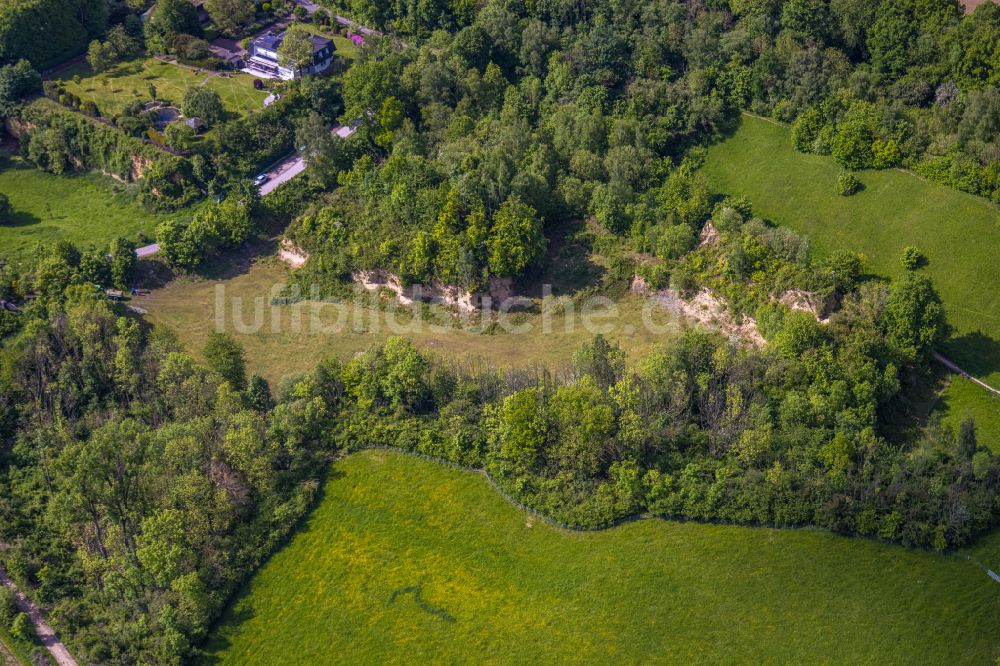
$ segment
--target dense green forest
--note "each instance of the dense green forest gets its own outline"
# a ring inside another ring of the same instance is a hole
[[[49,67],[85,50],[88,40],[104,34],[112,8],[123,3],[91,0],[5,0],[0,6],[0,64],[11,64],[25,58],[38,68]]]
[[[210,367],[199,366],[161,331],[150,331],[112,308],[89,284],[46,292],[2,352],[0,390],[0,454],[4,469],[0,507],[0,539],[12,547],[4,556],[7,570],[20,581],[33,583],[36,599],[52,605],[61,631],[87,663],[172,663],[189,652],[229,595],[277,545],[309,506],[328,450],[336,393],[335,372],[324,385],[322,368],[311,385],[298,385],[274,408],[266,382],[244,374],[241,352],[223,337],[206,349]],[[107,266],[111,279],[121,279],[130,253],[114,255]],[[86,267],[97,259],[76,257]]]
[[[418,47],[401,48],[389,42],[363,51],[361,60],[343,76],[344,122],[363,120],[361,137],[345,146],[301,123],[298,143],[308,146],[312,176],[317,186],[341,185],[325,206],[302,217],[289,233],[303,247],[321,256],[309,268],[331,280],[356,268],[384,268],[411,282],[444,281],[479,289],[489,275],[519,277],[535,269],[547,232],[563,220],[592,215],[610,232],[630,238],[635,247],[669,261],[690,248],[710,209],[707,192],[683,162],[693,148],[728,130],[744,108],[794,123],[794,142],[802,150],[833,155],[847,170],[903,165],[946,185],[990,198],[1000,184],[1000,98],[995,77],[1000,65],[1000,7],[987,3],[964,19],[957,2],[871,2],[793,0],[786,2],[521,3],[491,2],[477,11],[463,4],[377,5],[361,1],[348,6],[353,15],[417,40]]]
[[[379,444],[399,447],[485,469],[516,499],[572,526],[600,526],[641,511],[673,517],[780,525],[813,525],[940,549],[963,545],[997,522],[1000,461],[979,444],[971,421],[957,431],[933,427],[905,447],[880,435],[884,417],[898,410],[899,387],[924,373],[929,354],[947,331],[940,301],[928,280],[915,272],[892,284],[856,280],[846,285],[842,310],[825,326],[808,313],[774,310],[763,326],[772,341],[763,351],[742,349],[718,335],[694,330],[628,370],[622,352],[599,337],[558,374],[471,368],[421,353],[400,337],[344,363],[330,358],[311,373],[286,377],[273,395],[264,379],[246,375],[244,353],[230,337],[216,333],[203,351],[208,365],[197,364],[164,330],[145,328],[120,304],[110,304],[90,283],[101,271],[108,284],[126,284],[135,268],[132,247],[117,241],[109,250],[81,254],[65,243],[31,275],[4,274],[3,294],[10,295],[22,280],[39,286],[38,298],[21,315],[4,314],[6,340],[0,359],[0,453],[4,466],[0,498],[0,539],[10,546],[3,559],[12,575],[31,586],[80,656],[97,663],[172,663],[192,652],[229,597],[308,511],[327,462],[340,452]],[[797,283],[832,280],[828,266],[804,268],[782,256],[790,244],[732,208],[721,207],[718,216],[729,220],[720,242],[685,258],[694,265],[719,266],[709,257],[725,255],[727,263],[769,261]],[[728,271],[714,278],[745,304],[757,302],[740,277]],[[836,274],[850,274],[851,257],[840,257]]]
[[[699,171],[705,145],[732,129],[745,109],[791,123],[797,149],[834,156],[846,170],[907,166],[935,181],[996,200],[1000,195],[1000,8],[988,3],[964,19],[957,3],[934,0],[707,0],[376,3],[358,0],[338,9],[391,34],[371,38],[346,72],[279,85],[281,101],[242,118],[217,114],[212,133],[180,157],[139,141],[149,122],[138,106],[104,125],[53,85],[43,103],[13,109],[16,99],[41,87],[20,59],[40,68],[77,51],[144,4],[21,1],[0,4],[0,99],[4,113],[23,123],[22,155],[47,171],[95,170],[138,182],[139,196],[151,207],[182,208],[213,194],[186,225],[168,221],[157,233],[168,264],[189,271],[276,226],[311,255],[296,280],[342,290],[356,269],[382,269],[407,284],[439,281],[477,292],[499,277],[530,286],[573,221],[590,219],[607,264],[600,289],[623,291],[634,275],[687,296],[705,287],[725,298],[735,317],[754,317],[767,346],[745,348],[714,334],[693,331],[651,357],[626,363],[622,352],[599,337],[559,373],[470,368],[424,354],[397,338],[344,363],[333,359],[274,388],[246,373],[242,350],[230,337],[214,335],[198,364],[165,330],[150,327],[122,304],[110,304],[93,285],[130,287],[137,278],[133,244],[123,238],[109,247],[48,246],[22,265],[0,267],[0,297],[21,311],[0,310],[0,531],[6,569],[50,609],[57,628],[84,662],[172,664],[191,658],[227,600],[308,511],[327,463],[342,451],[387,444],[483,468],[514,498],[569,525],[600,526],[642,511],[673,517],[780,525],[811,525],[943,550],[966,544],[999,522],[1000,461],[977,441],[975,426],[895,428],[913,410],[913,390],[928,378],[930,357],[949,332],[940,298],[911,252],[902,278],[891,282],[866,276],[863,258],[845,251],[817,261],[807,239],[755,217],[752,203],[710,191]],[[150,49],[188,47],[201,31],[177,2],[163,1],[143,35]],[[295,147],[308,157],[307,177],[260,200],[246,178]],[[837,305],[827,324],[776,302],[793,289]],[[346,142],[330,135],[332,121],[359,126]]]

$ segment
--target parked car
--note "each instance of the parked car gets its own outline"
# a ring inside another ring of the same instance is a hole
[[[262,173],[257,176],[254,181],[255,185],[259,187],[270,180],[270,174]]]

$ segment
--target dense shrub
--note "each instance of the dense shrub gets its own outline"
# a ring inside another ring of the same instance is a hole
[[[0,539],[11,545],[3,554],[8,573],[33,587],[33,594],[53,606],[53,615],[62,618],[60,632],[82,663],[113,663],[112,653],[130,655],[125,662],[172,663],[194,656],[193,646],[237,587],[281,542],[312,503],[322,471],[332,451],[327,439],[339,392],[340,368],[327,363],[299,384],[281,405],[273,406],[258,381],[252,403],[232,387],[240,381],[232,360],[243,352],[209,353],[214,372],[194,363],[167,334],[148,330],[112,307],[91,285],[69,286],[80,282],[71,245],[40,259],[41,264],[62,264],[63,285],[47,287],[40,267],[18,277],[32,285],[45,304],[23,305],[32,321],[0,355],[0,451],[12,444],[50,457],[58,471],[51,477],[54,492],[45,499],[37,492],[40,468],[27,460],[13,461],[5,454],[0,487]],[[0,587],[0,619],[19,639],[33,636],[31,625],[11,610],[5,588]],[[12,499],[35,497],[60,517],[58,524],[34,522],[34,510]],[[137,596],[119,594],[96,580],[113,580],[116,572],[137,583]],[[59,436],[42,415],[55,408],[65,428]],[[96,527],[92,539],[78,541],[72,537]],[[40,384],[30,387],[21,371],[34,375]],[[100,498],[117,496],[116,510]],[[79,511],[85,504],[91,507],[88,519]],[[114,510],[130,517],[117,521]]]
[[[904,269],[912,271],[918,269],[926,263],[926,259],[922,252],[917,248],[912,246],[907,246],[904,250],[901,259],[901,264]]]
[[[163,222],[157,230],[157,241],[169,263],[179,268],[194,269],[201,265],[204,260],[221,250],[235,248],[253,237],[259,230],[259,222],[256,218],[257,196],[251,184],[244,184],[226,199],[200,210],[186,227],[174,221]]]
[[[819,110],[814,107],[807,110],[800,115],[792,125],[792,137],[793,145],[801,152],[814,152],[816,141],[825,124],[824,118]]]
[[[18,640],[32,642],[36,640],[36,635],[30,619],[26,613],[20,612],[14,616],[13,622],[10,624],[9,631],[11,635]]]
[[[0,115],[10,115],[16,106],[23,97],[40,91],[42,87],[41,77],[27,60],[22,59],[15,64],[10,64],[0,67]]]
[[[44,105],[32,105],[19,111],[20,120],[33,126],[27,137],[22,137],[21,145],[25,156],[38,167],[59,175],[75,169],[100,171],[126,182],[139,179],[144,201],[152,206],[169,209],[186,205],[201,196],[190,161],[163,152],[136,139],[124,135],[118,130],[76,114],[66,112]],[[135,162],[144,164],[140,176],[135,171]],[[139,127],[145,127],[145,121],[139,121]]]
[[[36,68],[49,67],[83,51],[90,40],[103,34],[108,20],[108,3],[89,0],[7,0],[0,4],[0,63],[11,64],[25,58]]]
[[[839,127],[832,145],[832,156],[846,169],[863,169],[873,166],[874,158],[872,153],[873,137],[870,131],[863,123],[855,121],[847,123]]]
[[[222,120],[225,114],[219,93],[209,88],[203,87],[192,87],[185,91],[181,107],[184,115],[190,118],[197,117],[210,126]]]
[[[856,193],[862,185],[853,172],[849,171],[845,171],[838,176],[837,189],[838,193],[842,196],[850,196]]]

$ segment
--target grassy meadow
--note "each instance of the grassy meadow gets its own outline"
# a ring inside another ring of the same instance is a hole
[[[554,529],[508,504],[478,475],[395,453],[369,450],[335,463],[321,503],[288,545],[269,560],[236,601],[206,644],[205,664],[380,663],[642,663],[992,663],[1000,653],[1000,596],[997,585],[965,557],[910,550],[870,540],[846,538],[814,530],[781,530],[643,520],[602,532],[574,533]]]
[[[162,214],[149,211],[131,197],[128,192],[117,193],[112,189],[113,180],[94,174],[57,176],[37,169],[17,158],[2,156],[0,160],[0,192],[8,197],[14,211],[12,219],[0,225],[0,258],[24,259],[38,243],[46,244],[65,239],[84,248],[92,244],[106,244],[119,235],[138,241],[152,238],[159,223],[173,217],[183,217],[191,213]]]
[[[349,39],[345,37],[330,34],[324,31],[316,31],[320,34],[332,39],[336,48],[337,54],[349,60],[353,60],[357,58],[359,50],[357,46]]]
[[[709,149],[704,171],[715,191],[748,196],[757,214],[809,236],[819,257],[840,249],[850,249],[866,255],[870,271],[890,278],[903,272],[900,260],[904,246],[917,246],[930,261],[924,269],[933,279],[946,307],[955,332],[943,351],[966,370],[1000,388],[1000,263],[995,256],[1000,245],[1000,211],[986,200],[940,186],[901,170],[867,171],[858,174],[865,189],[849,198],[836,194],[836,180],[841,169],[832,158],[798,153],[791,144],[789,128],[745,114],[738,132]],[[976,417],[982,440],[991,439],[994,447],[1000,450],[1000,401],[964,379],[955,378],[946,389],[937,408],[945,419],[956,424],[968,415]]]
[[[571,360],[573,354],[594,336],[586,327],[579,311],[570,317],[553,316],[550,334],[539,334],[544,324],[541,314],[511,313],[511,324],[531,327],[531,332],[520,334],[504,331],[484,332],[476,319],[466,328],[442,309],[432,308],[420,327],[413,326],[406,308],[402,308],[390,321],[383,310],[367,303],[357,308],[352,304],[339,311],[334,305],[305,302],[295,306],[270,306],[275,286],[289,282],[289,269],[272,257],[263,257],[217,279],[182,277],[133,302],[148,311],[150,322],[173,329],[186,349],[198,354],[217,325],[218,293],[223,295],[224,326],[246,349],[249,369],[264,376],[274,385],[287,373],[310,370],[322,359],[331,355],[346,359],[396,334],[411,338],[418,346],[451,359],[486,363],[504,367],[538,365],[554,369]],[[648,304],[644,296],[629,296],[616,304],[620,318],[593,316],[593,324],[615,323],[605,336],[621,345],[635,360],[678,333],[681,323],[672,315]],[[253,309],[258,302],[261,309],[261,329],[246,331],[254,321]],[[312,325],[313,311],[330,333]],[[644,310],[655,327],[644,326]],[[299,312],[299,329],[294,326],[295,312]],[[385,305],[392,305],[395,300],[385,297]],[[235,325],[238,316],[245,332]],[[239,311],[234,310],[234,302],[241,303]],[[393,322],[398,322],[402,328],[394,328]]]
[[[1000,380],[1000,261],[995,260],[1000,241],[1000,211],[986,200],[930,183],[913,174],[899,170],[869,171],[858,173],[865,190],[849,198],[836,194],[836,181],[841,169],[832,158],[798,153],[792,146],[788,128],[757,117],[743,116],[742,126],[732,137],[710,148],[704,170],[714,189],[728,194],[748,196],[757,214],[809,236],[819,256],[841,249],[851,249],[866,255],[871,271],[891,278],[904,272],[899,260],[905,246],[917,246],[930,261],[924,270],[932,277],[948,309],[949,320],[958,330],[947,351],[968,370]]]
[[[235,114],[243,114],[263,108],[263,102],[268,93],[253,89],[253,77],[243,73],[206,72],[182,65],[168,63],[152,58],[141,58],[118,63],[97,75],[84,60],[58,72],[56,76],[68,90],[85,101],[94,101],[103,116],[117,115],[130,103],[136,101],[149,101],[148,85],[156,86],[157,98],[179,106],[186,90],[191,87],[205,86],[218,92],[227,112]],[[75,75],[80,77],[79,84],[74,81]]]
[[[958,375],[952,375],[943,391],[939,394],[939,399],[934,408],[944,421],[957,431],[962,421],[970,416],[975,419],[978,441],[987,446],[996,454],[1000,454],[1000,397],[985,390],[971,381]]]

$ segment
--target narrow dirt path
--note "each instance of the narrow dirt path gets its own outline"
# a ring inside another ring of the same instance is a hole
[[[28,615],[32,622],[39,639],[42,644],[51,654],[58,666],[79,666],[66,647],[60,640],[50,625],[46,622],[37,606],[25,595],[20,591],[4,570],[0,567],[0,583],[15,592],[16,602],[20,610]]]
[[[1000,396],[1000,391],[971,375],[949,359],[935,351],[933,358],[951,371],[958,374],[971,381],[988,391],[996,395]]]

